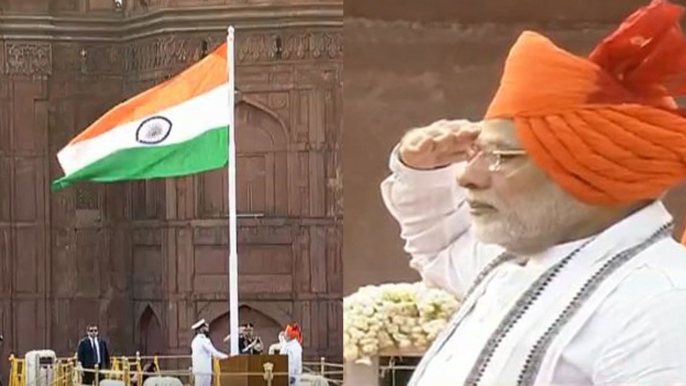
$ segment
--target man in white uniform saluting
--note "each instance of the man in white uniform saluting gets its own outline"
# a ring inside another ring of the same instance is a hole
[[[194,377],[194,386],[210,386],[212,382],[212,375],[213,371],[212,358],[225,359],[229,356],[217,350],[213,345],[208,335],[209,331],[209,326],[203,318],[192,326],[196,334],[191,344],[192,354],[192,369]]]
[[[525,31],[509,53],[500,87],[483,122],[443,121],[408,132],[390,156],[391,176],[381,185],[386,206],[400,224],[412,265],[429,284],[437,285],[463,298],[463,304],[423,358],[410,383],[414,386],[458,385],[537,386],[625,385],[666,386],[686,383],[686,249],[671,238],[672,218],[658,199],[665,191],[686,178],[686,120],[671,97],[686,93],[686,42],[677,23],[684,9],[660,0],[637,12],[584,59],[567,53],[539,34]]]

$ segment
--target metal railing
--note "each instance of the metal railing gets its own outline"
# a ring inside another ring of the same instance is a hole
[[[135,356],[128,356],[112,357],[110,369],[100,369],[97,365],[93,368],[83,368],[75,356],[67,358],[56,358],[53,368],[54,378],[49,386],[77,386],[82,384],[84,374],[93,373],[93,386],[99,386],[102,379],[121,381],[126,386],[142,386],[144,377],[172,377],[179,378],[184,385],[193,385],[194,378],[190,366],[183,368],[162,369],[161,362],[190,362],[191,356],[187,355],[171,356],[142,356],[137,352]],[[343,364],[327,362],[323,356],[318,362],[303,362],[303,379],[314,378],[318,377],[330,385],[341,385],[343,378]],[[275,377],[288,376],[288,372],[275,372],[273,363],[265,362],[263,372],[241,372],[222,373],[219,360],[214,360],[212,376],[214,381],[212,386],[221,386],[221,379],[228,376],[233,377],[260,377],[265,381],[265,385],[270,386]],[[10,363],[10,370],[8,386],[37,386],[27,384],[27,367],[24,359],[11,355],[9,359]],[[154,371],[144,371],[144,363],[152,362]],[[187,378],[187,382],[182,381]]]

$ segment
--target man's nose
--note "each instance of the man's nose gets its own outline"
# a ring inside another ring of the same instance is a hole
[[[491,174],[486,167],[481,166],[476,158],[471,160],[472,161],[467,162],[462,170],[457,177],[457,182],[462,188],[474,190],[485,189],[489,187],[491,183]]]

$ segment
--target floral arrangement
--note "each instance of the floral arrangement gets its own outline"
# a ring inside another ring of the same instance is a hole
[[[371,357],[376,355],[382,350],[391,348],[402,349],[425,350],[445,327],[452,314],[457,310],[459,303],[457,298],[442,290],[428,287],[422,283],[396,283],[362,287],[355,293],[344,299],[344,356],[346,361],[353,361],[357,363],[371,363]]]

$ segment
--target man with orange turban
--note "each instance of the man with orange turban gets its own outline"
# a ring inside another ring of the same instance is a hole
[[[302,374],[302,334],[299,326],[297,323],[287,324],[284,334],[286,343],[280,348],[280,355],[288,355],[289,373],[289,386],[300,386],[300,378]]]
[[[634,13],[586,58],[571,55],[536,32],[523,32],[509,52],[499,88],[482,122],[442,121],[408,132],[393,152],[390,163],[392,175],[381,184],[384,202],[401,227],[412,265],[428,284],[439,286],[462,298],[462,305],[422,359],[410,384],[414,386],[452,385],[469,386],[673,385],[686,383],[686,249],[670,237],[672,218],[658,199],[669,188],[686,178],[686,120],[672,98],[686,93],[686,42],[678,23],[685,9],[662,0],[656,0]]]

